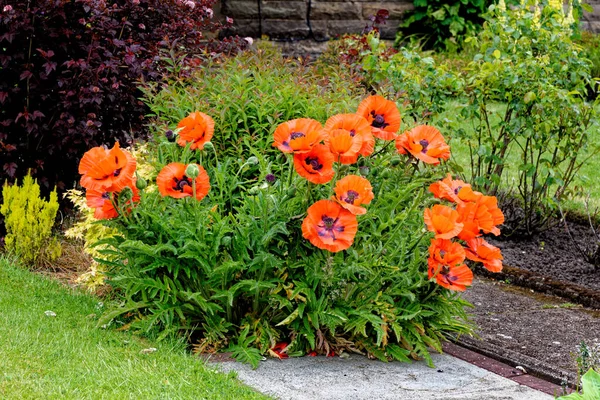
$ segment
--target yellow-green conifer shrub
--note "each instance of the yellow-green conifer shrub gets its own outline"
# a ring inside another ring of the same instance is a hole
[[[0,213],[4,214],[7,233],[5,240],[5,247],[6,251],[14,253],[24,265],[34,266],[41,259],[52,261],[58,258],[61,253],[61,246],[57,239],[52,237],[52,230],[59,207],[56,190],[51,193],[48,201],[43,200],[40,196],[40,188],[36,181],[29,175],[24,178],[22,186],[18,186],[18,181],[13,185],[4,184],[2,191],[3,202],[0,207]]]

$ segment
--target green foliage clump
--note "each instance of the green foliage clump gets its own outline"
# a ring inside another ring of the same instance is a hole
[[[565,14],[561,4],[526,2],[519,6],[507,8],[502,1],[498,7],[492,8],[490,17],[477,41],[480,50],[468,67],[466,92],[468,103],[459,110],[460,117],[454,119],[454,131],[469,147],[471,176],[477,187],[493,194],[497,194],[510,162],[517,165],[516,192],[518,203],[508,215],[507,224],[516,230],[529,234],[545,225],[556,209],[556,200],[565,196],[577,172],[586,161],[583,155],[588,146],[588,135],[596,120],[596,106],[585,100],[586,86],[591,80],[589,60],[585,59],[580,47],[572,41],[572,11]],[[507,103],[499,110],[492,104],[499,101]],[[593,157],[595,149],[585,156]],[[464,121],[471,121],[471,127]]]
[[[51,235],[59,205],[58,205],[56,189],[51,193],[48,201],[43,200],[40,196],[40,188],[36,181],[29,175],[24,178],[22,187],[16,183],[12,185],[5,183],[2,192],[3,202],[0,206],[0,213],[4,214],[7,233],[5,237],[5,250],[14,253],[24,265],[34,266],[42,261],[53,261],[61,255],[61,246],[57,239]]]
[[[454,51],[461,48],[466,37],[475,36],[481,28],[484,21],[483,15],[492,1],[488,0],[455,0],[451,2],[440,0],[414,0],[414,10],[409,11],[400,28],[396,41],[399,45],[410,36],[419,38],[425,48]]]
[[[284,58],[279,51],[267,43],[262,43],[257,50],[244,52],[233,58],[218,61],[192,73],[189,79],[172,80],[167,84],[149,84],[144,91],[144,100],[160,122],[156,128],[166,130],[165,123],[172,127],[191,112],[200,109],[213,117],[216,130],[212,142],[221,153],[243,156],[250,147],[262,151],[272,151],[270,134],[279,123],[296,118],[311,118],[324,121],[330,115],[340,112],[343,107],[356,106],[358,98],[364,91],[355,85],[348,84],[348,73],[341,69],[330,69],[326,75],[313,65],[307,65],[298,60]]]

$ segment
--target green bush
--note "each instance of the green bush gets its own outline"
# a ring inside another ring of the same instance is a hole
[[[424,48],[452,51],[462,48],[465,38],[475,35],[481,28],[484,21],[483,15],[492,1],[488,0],[457,0],[450,2],[439,0],[414,0],[414,10],[409,11],[401,25],[401,29],[395,43],[400,44],[412,35],[420,39]]]
[[[566,194],[577,172],[586,160],[582,155],[589,145],[587,132],[595,126],[596,116],[595,106],[585,101],[586,86],[590,80],[590,66],[579,46],[573,44],[570,17],[563,12],[562,7],[543,2],[506,9],[502,3],[493,9],[477,42],[479,49],[468,69],[466,92],[469,101],[459,112],[459,117],[454,119],[454,133],[469,146],[471,176],[476,187],[497,194],[506,175],[508,163],[517,165],[516,194],[519,201],[507,222],[513,229],[529,234],[545,225],[555,210],[555,201]],[[507,103],[499,112],[491,104],[499,101]],[[585,157],[593,156],[594,150]],[[471,121],[472,127],[464,122]]]
[[[51,193],[48,201],[43,200],[40,196],[40,188],[36,181],[28,174],[24,179],[21,188],[16,182],[12,186],[5,182],[2,192],[3,202],[0,206],[0,212],[5,218],[5,224],[7,232],[5,239],[5,250],[16,255],[24,265],[35,266],[42,262],[53,261],[61,255],[61,244],[51,235],[59,205],[58,205],[56,189]]]

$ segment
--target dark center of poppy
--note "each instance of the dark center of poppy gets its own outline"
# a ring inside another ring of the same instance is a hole
[[[445,250],[440,250],[440,257],[444,258],[443,257],[445,256],[446,252]]]
[[[376,114],[373,110],[371,113],[373,117],[373,122],[372,120],[371,126],[375,127],[376,128],[382,129],[389,125],[389,124],[385,122],[385,117],[381,114]]]
[[[104,194],[103,192],[101,196],[102,198],[103,199],[107,200],[111,197],[110,196],[108,192],[104,192]]]
[[[323,168],[323,164],[319,163],[319,159],[316,157],[308,157],[305,159],[305,163],[310,166],[313,170],[318,171],[319,171]]]
[[[119,169],[116,169],[113,174],[116,177],[120,175],[121,171],[120,167]]]
[[[356,131],[353,129],[352,129],[348,132],[350,132],[350,136],[353,137],[356,135]]]
[[[338,224],[338,220],[324,214],[321,219],[321,223],[317,225],[318,229],[317,230],[319,237],[330,237],[334,240],[336,240],[336,233],[343,232],[345,226]]]
[[[328,229],[332,229],[333,226],[335,222],[335,219],[331,217],[327,216],[323,216],[322,219],[323,223],[325,224],[325,228]]]
[[[184,177],[181,179],[176,178],[178,177],[173,177],[174,184],[172,188],[174,190],[183,192],[185,187],[187,186],[191,186],[191,182],[188,177]]]
[[[301,132],[292,132],[290,135],[290,139],[293,140],[298,138],[305,137],[305,134]]]
[[[455,196],[456,194],[457,196],[459,192],[462,188],[462,186],[458,186],[458,187],[454,189]]]
[[[351,190],[350,190],[346,193],[346,197],[344,200],[346,203],[353,204],[355,200],[359,197],[359,193],[355,191]]]
[[[419,143],[422,147],[422,153],[426,153],[427,152],[427,148],[429,144],[429,142],[425,139],[423,139],[419,141]]]

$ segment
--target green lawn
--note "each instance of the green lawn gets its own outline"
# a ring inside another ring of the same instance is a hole
[[[585,209],[584,205],[586,194],[590,194],[590,206],[592,213],[595,208],[600,208],[600,181],[598,178],[598,171],[600,171],[600,154],[595,157],[592,157],[580,170],[572,185],[582,188],[583,195],[564,202],[564,208],[568,210],[573,210],[581,213],[585,213]],[[465,168],[465,174],[469,177],[470,173],[469,162],[470,164],[468,143],[461,142],[458,138],[453,139],[450,134],[446,133],[450,141],[453,159]],[[503,177],[503,187],[509,190],[512,188],[516,191],[516,185],[518,184],[517,169],[520,164],[520,160],[517,152],[509,152],[507,159],[507,168]],[[444,127],[447,126],[447,120],[454,120],[458,117],[460,102],[452,102],[447,108],[445,112],[439,116],[433,123],[436,126],[444,133]],[[594,129],[589,131],[589,140],[591,147],[600,145],[600,131],[597,126]],[[492,123],[497,122],[504,114],[505,106],[501,104],[494,104],[491,107],[494,112],[492,119]],[[583,160],[586,156],[587,152],[584,151],[580,156],[579,160]],[[466,128],[471,128],[471,123],[465,120]]]
[[[57,282],[14,266],[0,255],[0,399],[262,399],[266,398],[243,385],[233,376],[216,372],[202,361],[186,352],[181,344],[170,342],[151,343],[124,332],[95,328],[99,299],[76,290],[69,289]],[[157,347],[157,352],[142,354],[142,349]],[[47,310],[55,312],[55,317],[44,315]]]

